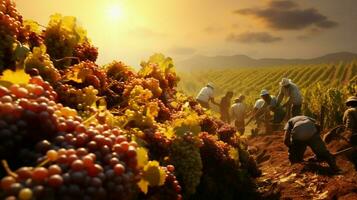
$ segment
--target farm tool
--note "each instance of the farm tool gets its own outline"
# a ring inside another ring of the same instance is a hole
[[[344,125],[341,125],[337,126],[332,129],[323,136],[323,141],[328,144],[335,140],[342,140],[348,142],[346,143],[350,143],[347,138],[341,135],[345,130],[345,126]],[[357,151],[357,146],[351,146],[346,148],[345,148],[334,153],[331,155],[336,156],[342,155],[355,151]]]

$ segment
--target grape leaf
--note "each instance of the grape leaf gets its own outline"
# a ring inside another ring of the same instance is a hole
[[[22,70],[19,69],[15,71],[7,70],[4,71],[2,76],[0,76],[1,85],[7,86],[9,84],[27,84],[30,78],[31,77],[27,74],[25,72],[22,68]]]
[[[148,152],[146,148],[142,147],[138,147],[137,150],[137,155],[138,165],[139,169],[140,167],[144,167],[148,162]]]
[[[137,184],[141,191],[145,194],[147,194],[148,190],[149,183],[147,183],[149,182],[143,179],[141,179]]]
[[[159,166],[159,162],[157,161],[149,161],[145,166],[143,172],[143,180],[144,178],[148,182],[150,186],[160,186],[164,184],[165,182],[165,171]]]
[[[37,22],[33,20],[24,20],[23,23],[23,27],[24,25],[25,29],[40,35],[42,32],[40,27],[38,23],[39,22]]]
[[[239,154],[238,150],[234,148],[230,148],[229,153],[229,155],[233,160],[238,161],[239,161]]]

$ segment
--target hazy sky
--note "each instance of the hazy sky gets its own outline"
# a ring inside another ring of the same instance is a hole
[[[288,58],[303,57],[313,57],[339,51],[346,51],[357,52],[357,0],[284,0],[278,1],[260,0],[121,0],[16,0],[17,7],[25,19],[33,19],[46,26],[50,15],[57,12],[66,15],[76,16],[81,25],[86,28],[92,41],[99,49],[99,64],[107,63],[115,59],[123,61],[131,65],[136,66],[154,52],[161,52],[178,60],[184,59],[194,55],[222,55],[245,54],[255,58],[270,57]]]

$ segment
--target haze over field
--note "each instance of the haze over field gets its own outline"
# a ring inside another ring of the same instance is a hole
[[[244,0],[224,0],[220,1],[210,0],[201,1],[183,0],[152,0],[143,2],[139,0],[105,0],[101,1],[93,0],[82,1],[78,0],[64,0],[60,1],[46,0],[16,0],[17,7],[25,18],[36,20],[46,26],[50,15],[56,12],[77,17],[79,22],[88,30],[88,34],[95,45],[99,46],[100,52],[98,63],[102,64],[107,63],[114,59],[119,59],[131,65],[138,66],[140,60],[145,59],[154,52],[161,52],[172,57],[177,61],[185,60],[195,55],[216,56],[247,55],[254,58],[312,58],[331,53],[344,51],[357,52],[357,44],[355,40],[357,12],[357,1],[353,0],[328,0],[282,0],[278,1]]]

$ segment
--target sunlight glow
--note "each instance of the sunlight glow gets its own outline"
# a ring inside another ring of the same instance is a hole
[[[112,5],[108,6],[107,10],[107,14],[109,19],[115,21],[117,21],[123,18],[123,10],[121,6],[117,4]]]

